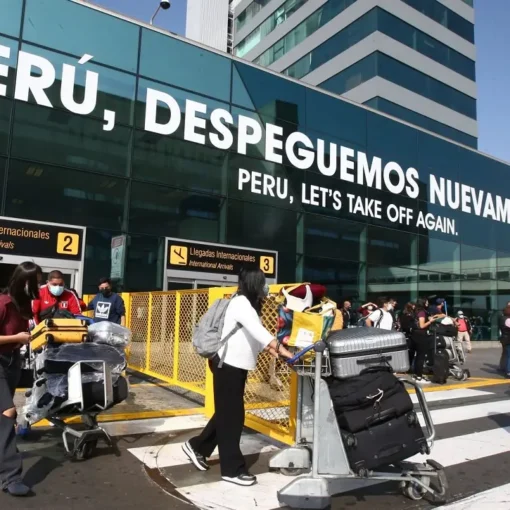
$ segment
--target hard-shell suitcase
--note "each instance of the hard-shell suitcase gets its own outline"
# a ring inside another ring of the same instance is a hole
[[[35,327],[31,333],[31,339],[30,346],[33,352],[39,349],[49,343],[80,343],[88,341],[88,331],[86,321],[78,319],[47,319]]]
[[[443,350],[440,350],[435,353],[433,366],[432,373],[432,382],[439,384],[446,384],[449,374],[449,357],[447,352]]]
[[[339,379],[331,378],[327,380],[331,398],[339,426],[343,430],[350,432],[356,432],[413,411],[413,403],[402,382],[397,379],[388,369],[369,369],[366,373],[347,379]]]
[[[404,334],[396,331],[384,330],[376,328],[350,328],[330,333],[327,339],[332,368],[333,376],[339,378],[355,377],[368,367],[381,366],[391,367],[394,372],[407,372],[409,368],[409,359],[407,343]]]
[[[366,470],[373,470],[403,461],[419,453],[428,454],[429,448],[417,416],[413,411],[404,415],[355,433],[341,431],[347,455],[351,469],[356,473],[360,475],[366,474]]]

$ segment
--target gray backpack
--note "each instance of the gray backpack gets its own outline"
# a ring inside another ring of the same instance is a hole
[[[223,329],[226,311],[232,299],[221,298],[215,301],[212,305],[200,320],[195,328],[192,339],[193,345],[197,353],[202,357],[210,359],[214,357],[218,352],[235,333],[242,328],[242,324],[237,324],[223,339],[221,336]],[[225,348],[218,366],[220,369],[226,354],[227,348]]]

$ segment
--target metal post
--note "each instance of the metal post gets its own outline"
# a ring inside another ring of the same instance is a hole
[[[158,14],[161,8],[161,5],[159,5],[156,11],[153,15],[150,20],[150,24],[152,27],[154,20]]]
[[[312,463],[312,478],[318,478],[319,449],[320,434],[319,430],[320,416],[320,393],[321,373],[323,353],[322,351],[315,351],[315,365],[314,388],[314,393],[313,440]]]

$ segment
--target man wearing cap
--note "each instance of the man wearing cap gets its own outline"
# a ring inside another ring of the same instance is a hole
[[[455,319],[455,323],[458,329],[458,333],[457,340],[460,342],[466,341],[467,352],[471,354],[471,341],[470,337],[471,331],[471,325],[469,320],[460,309],[457,313],[457,318]]]
[[[444,315],[445,313],[444,308],[445,300],[441,298],[437,298],[436,301],[436,305],[431,305],[429,308],[429,312],[430,316],[440,315]]]

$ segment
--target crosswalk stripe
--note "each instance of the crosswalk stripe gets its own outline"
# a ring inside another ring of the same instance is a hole
[[[430,392],[426,393],[426,401],[429,403],[441,401],[445,401],[485,396],[492,394],[486,391],[467,389],[460,389],[458,390],[452,390],[438,391]],[[414,404],[418,403],[418,400],[416,394],[411,394],[411,398]]]
[[[510,413],[510,400],[505,400],[501,401],[497,401],[449,408],[432,410],[431,414],[434,425],[438,425],[462,421],[492,416],[498,414]],[[419,411],[418,415],[421,425],[424,426],[425,422],[422,413]]]
[[[508,510],[510,507],[510,484],[506,484],[474,495],[444,506],[436,507],[436,510]]]

